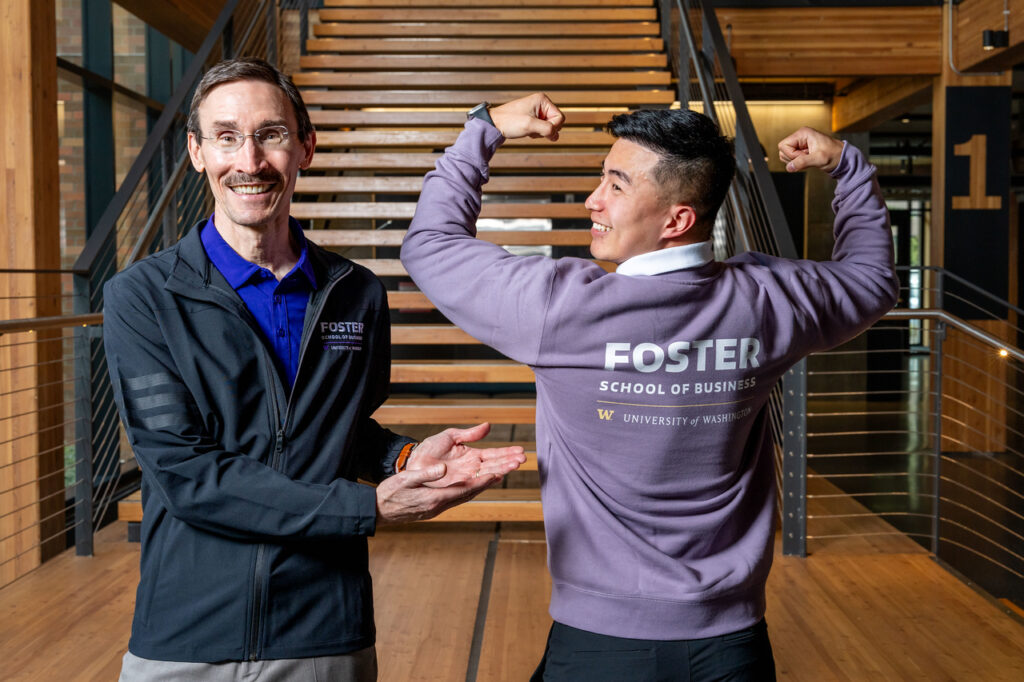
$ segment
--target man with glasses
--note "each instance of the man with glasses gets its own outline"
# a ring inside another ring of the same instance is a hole
[[[188,121],[188,149],[194,169],[206,174],[215,201],[215,212],[175,245],[115,275],[105,288],[105,346],[119,413],[144,477],[141,572],[130,644],[122,667],[122,680],[237,680],[376,680],[375,631],[366,539],[381,524],[428,518],[475,495],[524,461],[521,448],[477,450],[462,444],[483,438],[488,426],[447,430],[418,443],[380,427],[370,416],[387,397],[390,368],[389,316],[384,288],[370,272],[309,242],[288,211],[298,171],[310,166],[316,137],[300,95],[288,78],[261,60],[238,59],[212,67],[196,88]],[[375,489],[356,480],[379,482]]]

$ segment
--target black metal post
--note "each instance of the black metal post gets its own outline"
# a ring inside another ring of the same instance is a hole
[[[935,360],[933,408],[934,412],[933,475],[933,502],[931,551],[935,558],[939,556],[941,532],[941,490],[942,436],[942,393],[943,371],[943,348],[946,335],[946,324],[940,321],[936,323],[935,350],[933,356]]]
[[[781,489],[782,495],[782,527],[783,555],[806,557],[806,488],[807,466],[806,412],[807,408],[806,383],[807,360],[803,359],[791,368],[782,379],[783,400],[782,473]]]
[[[270,63],[280,67],[278,52],[278,37],[277,32],[278,20],[277,18],[278,14],[276,4],[273,0],[268,0],[267,5],[266,30],[267,40],[266,60]]]
[[[90,333],[92,327],[77,327],[74,332],[75,450],[75,547],[77,556],[91,556],[93,552],[93,459],[92,438],[93,434],[92,373],[93,364],[91,358],[92,339]],[[89,274],[75,273],[73,288],[73,308],[76,315],[91,312],[90,293],[91,283]]]

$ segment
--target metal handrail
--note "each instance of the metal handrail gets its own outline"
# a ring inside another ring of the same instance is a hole
[[[0,321],[0,336],[13,333],[62,328],[79,327],[102,324],[103,318],[103,313],[92,313],[90,314],[53,316],[28,318]]]
[[[1012,345],[987,332],[972,325],[959,317],[942,310],[928,308],[930,309],[895,309],[886,314],[883,319],[897,319],[901,320],[914,319],[931,319],[940,321],[961,331],[976,339],[992,346],[1023,362],[1024,362],[1024,352]]]

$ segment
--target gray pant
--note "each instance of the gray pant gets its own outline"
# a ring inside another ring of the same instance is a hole
[[[377,682],[377,664],[375,647],[370,647],[351,654],[310,658],[214,663],[204,663],[157,661],[137,657],[129,652],[124,655],[119,682],[369,682]]]

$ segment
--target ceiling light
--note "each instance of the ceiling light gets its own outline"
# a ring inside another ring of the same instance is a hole
[[[992,50],[998,48],[1006,48],[1009,44],[1009,32],[1006,30],[983,30],[983,48],[986,50]]]

